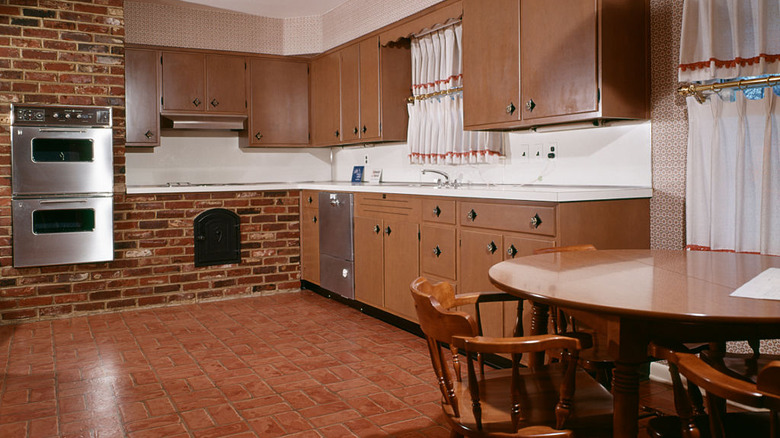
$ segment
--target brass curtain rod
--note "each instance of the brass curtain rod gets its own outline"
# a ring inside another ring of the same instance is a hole
[[[410,103],[414,103],[415,101],[424,100],[429,98],[461,92],[463,89],[463,87],[457,87],[453,88],[436,92],[424,94],[413,96],[408,97],[407,100]]]
[[[694,96],[698,102],[703,103],[704,101],[703,91],[707,91],[716,92],[722,89],[731,88],[738,88],[740,89],[762,87],[768,87],[780,84],[780,75],[759,78],[733,81],[701,85],[691,84],[687,86],[682,86],[678,88],[677,93],[685,97]]]

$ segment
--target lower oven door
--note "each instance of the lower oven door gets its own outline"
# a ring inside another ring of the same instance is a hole
[[[104,197],[13,199],[13,263],[15,267],[41,266],[108,261],[113,260],[113,197]]]

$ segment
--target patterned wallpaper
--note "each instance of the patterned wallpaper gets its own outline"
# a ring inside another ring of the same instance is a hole
[[[685,100],[675,92],[678,86],[676,68],[678,61],[683,2],[678,0],[650,0],[651,12],[651,119],[653,182],[654,193],[651,202],[651,247],[658,249],[682,249],[685,245],[685,184],[688,122]]]

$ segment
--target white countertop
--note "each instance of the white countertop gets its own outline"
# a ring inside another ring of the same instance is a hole
[[[476,198],[555,202],[566,202],[638,198],[652,198],[652,187],[606,186],[572,186],[492,184],[467,184],[454,188],[438,188],[435,184],[407,182],[389,182],[377,184],[340,182],[290,182],[288,183],[250,183],[204,184],[143,185],[127,186],[127,194],[199,193],[206,192],[237,192],[260,191],[297,190],[304,189],[326,191],[371,192],[467,198]]]

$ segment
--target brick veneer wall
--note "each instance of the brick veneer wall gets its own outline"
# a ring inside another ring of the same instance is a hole
[[[0,324],[146,306],[293,290],[299,288],[299,223],[298,191],[187,194],[173,195],[125,195],[124,102],[124,35],[123,0],[7,0],[0,2]],[[49,103],[109,106],[113,107],[115,186],[115,261],[104,263],[16,269],[12,267],[11,214],[10,103]],[[217,207],[235,211],[241,218],[242,260],[240,264],[194,268],[192,222],[200,212]]]

